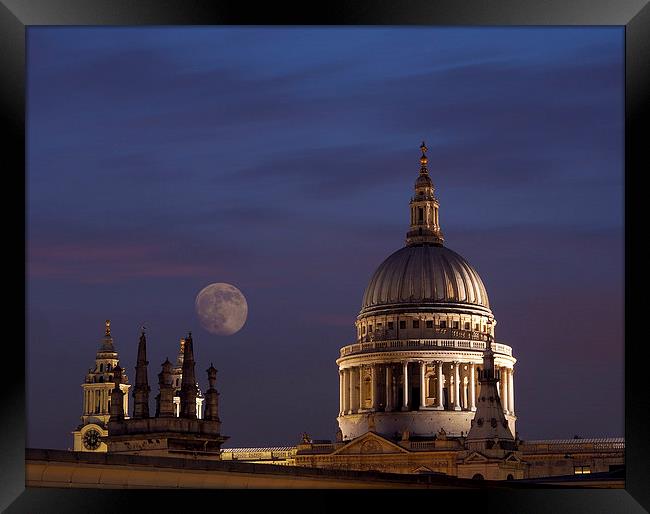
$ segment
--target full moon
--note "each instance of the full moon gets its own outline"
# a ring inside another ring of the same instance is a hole
[[[247,318],[248,307],[246,299],[240,290],[234,286],[226,283],[213,283],[202,289],[198,294],[195,301],[195,308],[201,324],[208,332],[219,335],[231,335],[239,331],[243,326]]]

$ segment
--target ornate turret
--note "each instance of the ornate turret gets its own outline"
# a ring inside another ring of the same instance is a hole
[[[111,335],[111,321],[107,319],[105,322],[105,335],[103,339],[103,343],[101,349],[104,351],[114,351],[113,344],[113,339]]]
[[[185,341],[183,360],[180,399],[180,417],[184,418],[197,419],[196,406],[196,400],[198,392],[198,388],[196,384],[195,371],[195,364],[193,350],[193,344],[191,331]]]
[[[110,391],[114,386],[115,368],[118,363],[118,357],[111,331],[111,321],[107,319],[104,324],[104,335],[101,339],[96,354],[94,367],[89,369],[81,386],[83,390],[83,402],[81,422],[73,433],[73,445],[75,451],[106,451],[106,445],[100,442],[99,438],[106,435],[107,424],[110,417],[111,396]],[[130,387],[126,374],[122,370],[119,388],[127,395]],[[128,418],[128,395],[124,402],[124,415]]]
[[[180,409],[181,385],[183,374],[183,368],[186,340],[185,338],[181,338],[180,341],[179,351],[177,355],[176,362],[171,372],[172,385],[174,386],[174,411],[176,416],[180,416]],[[202,417],[204,397],[197,381],[196,414],[197,418],[201,419]]]
[[[174,395],[174,387],[172,383],[172,365],[168,358],[162,365],[162,371],[158,374],[160,391],[156,398],[156,402],[157,406],[156,411],[156,417],[174,417],[174,405],[173,401]]]
[[[147,368],[148,362],[146,359],[146,335],[143,327],[139,340],[137,356],[135,385],[133,391],[134,405],[133,418],[149,418],[149,398],[150,388],[148,384],[148,373]]]
[[[209,386],[206,392],[205,397],[206,405],[204,419],[211,421],[219,421],[218,410],[218,398],[219,394],[215,388],[217,371],[212,364],[207,371]]]
[[[428,172],[428,159],[426,155],[427,147],[423,141],[420,147],[422,154],[420,160],[420,172],[415,184],[415,193],[410,202],[410,226],[405,243],[410,246],[415,245],[427,244],[442,245],[444,240],[439,223],[439,205],[438,201],[434,196],[434,187]]]
[[[122,381],[122,369],[118,364],[114,369],[114,386],[110,395],[111,400],[110,409],[110,415],[109,422],[123,422],[125,417],[124,406],[124,392],[121,391],[120,385]]]
[[[516,449],[512,432],[510,431],[498,391],[497,385],[500,379],[500,373],[494,368],[494,354],[492,348],[492,338],[489,334],[483,359],[483,369],[478,370],[478,381],[480,385],[480,394],[477,400],[477,409],[466,440],[467,449],[479,450],[497,448],[508,450]]]

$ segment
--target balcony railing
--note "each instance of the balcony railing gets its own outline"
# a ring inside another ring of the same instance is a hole
[[[422,328],[421,336],[427,335],[427,338],[443,339],[447,338],[454,339],[452,338],[482,341],[486,341],[488,336],[486,333],[473,330],[465,330],[457,328],[447,328],[434,327],[430,328]],[[360,342],[368,342],[385,340],[396,339],[395,335],[399,335],[397,331],[393,329],[377,329],[370,333],[363,336]]]
[[[403,350],[409,350],[414,349],[418,350],[437,349],[463,349],[484,351],[486,346],[486,341],[473,341],[462,339],[416,339],[382,340],[357,343],[345,346],[340,351],[340,357],[344,357],[353,354],[386,351]],[[492,343],[493,351],[498,354],[502,354],[512,356],[512,347],[501,343]]]
[[[521,449],[526,453],[545,453],[554,452],[565,453],[569,452],[620,451],[625,451],[625,442],[623,438],[603,438],[601,439],[582,439],[566,440],[526,441],[522,442]]]

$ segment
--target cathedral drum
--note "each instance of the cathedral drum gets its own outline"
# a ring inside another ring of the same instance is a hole
[[[496,321],[490,307],[486,289],[478,273],[463,257],[446,247],[439,223],[439,205],[428,170],[425,143],[421,147],[420,172],[415,184],[415,193],[410,202],[410,224],[405,247],[393,253],[375,271],[365,291],[361,310],[356,321],[357,341],[342,348],[338,360],[340,383],[340,403],[338,421],[344,440],[350,440],[370,430],[385,436],[433,436],[442,430],[452,436],[466,435],[470,428],[480,393],[478,377],[488,337],[493,337]],[[500,377],[499,392],[505,416],[513,433],[515,429],[514,389],[513,385],[515,360],[510,346],[493,341],[495,365]]]

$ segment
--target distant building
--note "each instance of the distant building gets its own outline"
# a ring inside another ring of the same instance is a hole
[[[135,454],[156,457],[186,457],[219,460],[221,444],[229,438],[221,434],[221,423],[218,413],[218,393],[215,387],[217,371],[212,364],[206,371],[209,385],[205,395],[206,410],[202,418],[197,414],[197,398],[199,391],[196,380],[193,343],[191,332],[184,341],[180,388],[173,382],[172,365],[167,359],[162,365],[162,370],[158,375],[159,392],[156,398],[156,409],[153,417],[149,411],[148,361],[146,355],[146,336],[143,329],[138,346],[135,383],[133,390],[133,414],[131,418],[126,417],[122,400],[123,393],[118,386],[122,371],[119,365],[115,368],[114,376],[115,386],[111,393],[111,409],[108,424],[108,435],[103,439],[109,453]],[[174,395],[179,393],[180,401],[178,410],[174,402]]]
[[[105,320],[105,335],[96,354],[95,368],[89,370],[82,385],[83,393],[83,401],[81,423],[73,433],[73,451],[107,452],[107,446],[103,439],[108,435],[108,421],[110,416],[111,394],[114,387],[114,369],[119,364],[119,359],[111,332],[111,320]],[[175,366],[171,370],[171,378],[174,389],[173,403],[175,416],[180,417],[180,397],[185,339],[181,338],[180,347]],[[130,385],[124,369],[122,375],[120,389],[125,393],[123,397],[125,418],[129,418],[129,394]],[[204,397],[197,382],[196,413],[198,419],[203,419],[203,409]]]
[[[81,423],[73,433],[73,450],[78,451],[104,452],[108,449],[102,438],[108,436],[108,421],[110,416],[111,394],[114,387],[114,369],[118,366],[119,358],[113,342],[110,319],[105,321],[105,334],[95,358],[95,367],[89,370],[82,385],[83,397]],[[128,414],[128,394],[130,387],[126,374],[122,374],[119,387],[123,393],[123,411]]]

